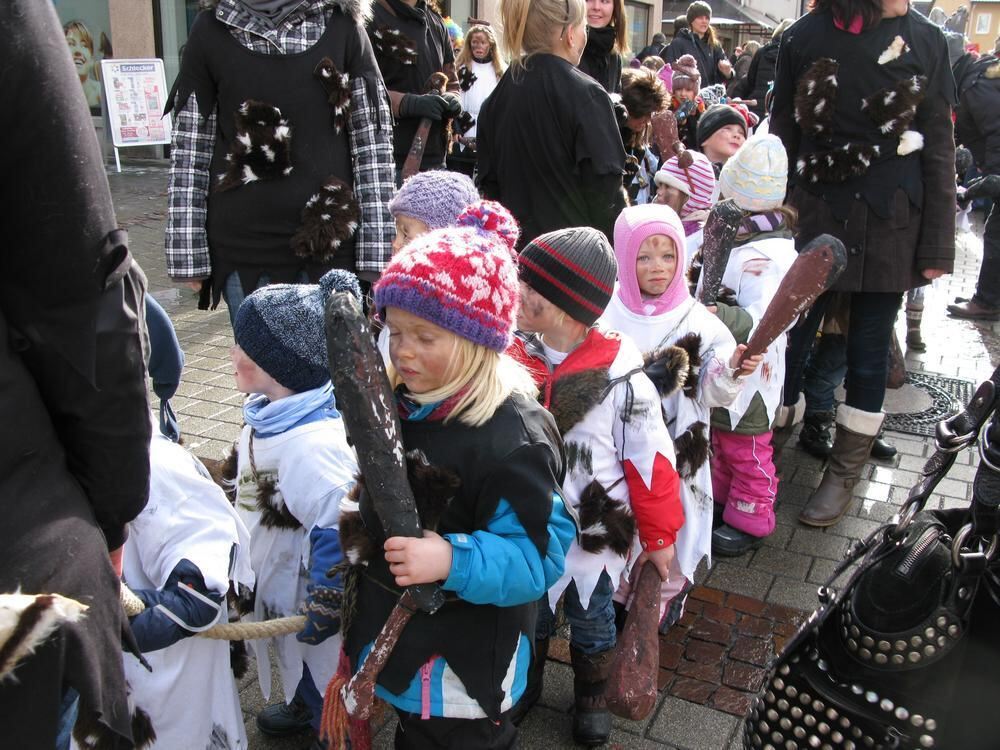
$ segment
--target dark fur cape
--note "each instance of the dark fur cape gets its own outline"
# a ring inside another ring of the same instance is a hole
[[[683,336],[675,342],[674,346],[687,352],[688,364],[687,374],[683,381],[683,392],[686,397],[694,399],[697,395],[701,367],[703,363],[700,351],[702,340],[700,334],[692,331]]]
[[[669,345],[655,350],[644,355],[644,363],[643,370],[656,387],[661,397],[666,397],[672,394],[684,386],[689,376],[689,355],[686,350],[678,346]]]
[[[709,458],[711,453],[707,425],[703,422],[699,421],[693,423],[688,430],[674,440],[678,475],[684,478],[690,478]]]
[[[339,134],[346,128],[350,111],[351,99],[351,92],[349,74],[341,73],[330,58],[324,57],[316,66],[313,73],[319,80],[327,93],[328,103],[331,109],[332,121],[335,132]]]
[[[796,165],[796,171],[804,179],[811,183],[841,183],[865,173],[879,153],[879,147],[874,145],[849,144],[830,151],[810,154],[799,159]]]
[[[302,224],[289,243],[296,256],[323,263],[332,260],[342,244],[353,237],[361,221],[361,210],[351,189],[340,179],[330,176],[320,190],[308,199],[301,215]]]
[[[815,137],[829,135],[832,123],[835,101],[838,88],[837,75],[840,63],[830,58],[820,58],[814,62],[798,81],[794,98],[794,106],[795,120],[805,132]]]
[[[436,530],[441,517],[450,502],[457,492],[461,484],[459,476],[449,470],[431,465],[422,451],[412,451],[406,454],[408,479],[415,498],[419,517],[423,528],[431,531]],[[345,559],[353,565],[369,562],[382,552],[377,540],[382,538],[381,528],[373,535],[368,529],[359,510],[341,513],[339,524],[339,537]],[[358,475],[356,483],[348,498],[359,503],[366,491],[364,478]],[[334,576],[334,570],[327,573]]]
[[[581,548],[590,553],[598,553],[609,547],[616,555],[625,556],[629,553],[636,528],[636,522],[628,506],[624,503],[610,497],[604,487],[594,479],[581,493],[579,505],[579,536]]]
[[[251,99],[244,102],[234,115],[236,135],[226,159],[228,163],[225,173],[221,174],[215,188],[219,191],[228,190],[257,181],[278,179],[291,173],[291,127],[278,108],[270,104]]]

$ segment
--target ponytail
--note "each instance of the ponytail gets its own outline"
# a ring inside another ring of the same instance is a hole
[[[500,0],[500,12],[503,26],[502,49],[512,69],[523,69],[532,54],[552,52],[552,38],[557,30],[578,26],[583,22],[585,15],[585,0]]]

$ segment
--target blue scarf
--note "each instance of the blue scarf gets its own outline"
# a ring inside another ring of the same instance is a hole
[[[292,395],[273,402],[262,394],[254,394],[245,403],[243,407],[244,419],[254,430],[257,436],[263,438],[272,437],[283,433],[295,427],[324,419],[336,419],[341,417],[337,410],[332,383],[328,380],[323,386]]]

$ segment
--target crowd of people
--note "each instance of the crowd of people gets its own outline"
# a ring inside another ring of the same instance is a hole
[[[745,556],[774,531],[782,448],[800,421],[803,445],[826,460],[823,476],[798,518],[809,527],[834,526],[846,512],[866,461],[895,453],[880,434],[893,328],[905,294],[953,271],[956,213],[977,200],[993,201],[977,294],[948,308],[959,318],[1000,318],[1000,60],[970,53],[960,33],[943,30],[899,0],[816,0],[806,15],[728,57],[718,42],[708,3],[693,1],[670,43],[661,35],[631,59],[623,0],[500,0],[503,33],[484,23],[471,24],[458,51],[440,13],[424,0],[219,0],[196,19],[171,96],[175,118],[165,247],[168,275],[199,293],[203,309],[226,301],[234,334],[232,359],[245,425],[230,457],[209,470],[184,449],[169,400],[183,376],[183,356],[168,317],[149,296],[114,227],[105,181],[80,173],[79,226],[65,267],[96,283],[34,290],[28,258],[9,275],[0,316],[19,399],[8,423],[32,409],[52,419],[32,440],[60,450],[5,447],[5,455],[63,456],[57,468],[21,464],[1,481],[15,493],[44,476],[37,512],[7,532],[7,539],[77,540],[80,566],[39,577],[9,546],[2,585],[86,599],[93,612],[18,668],[19,685],[45,684],[50,705],[29,699],[11,682],[0,682],[3,708],[24,712],[22,736],[65,749],[71,728],[86,747],[124,737],[162,747],[247,747],[234,672],[246,666],[227,642],[190,638],[220,622],[305,616],[304,630],[251,642],[262,692],[270,698],[272,645],[286,702],[268,706],[256,718],[265,735],[315,732],[315,748],[331,747],[337,689],[364,667],[406,587],[427,583],[445,594],[437,612],[413,612],[377,678],[375,694],[396,710],[396,747],[513,748],[519,722],[538,699],[559,607],[569,625],[576,744],[601,746],[612,732],[606,694],[610,664],[638,572],[648,561],[661,576],[660,631],[679,620],[697,568],[719,556]],[[333,293],[347,293],[369,312],[386,369],[423,537],[389,535],[341,413],[358,407],[336,394],[328,368],[323,306]],[[846,246],[847,268],[801,319],[757,354],[746,347],[800,251],[826,233]],[[705,289],[706,221],[722,200],[741,216],[718,289]],[[72,297],[67,312],[99,333],[95,351],[34,307],[56,293]],[[54,13],[0,11],[17,38],[46,38]],[[115,574],[139,598],[121,656]],[[100,159],[71,126],[64,144],[84,172]],[[75,84],[71,62],[55,60],[35,72]],[[151,429],[144,397],[147,368],[161,409]],[[350,722],[352,746],[365,747],[365,726]],[[956,134],[972,163],[956,168]],[[846,399],[835,407],[832,391],[843,381]],[[26,236],[37,214],[21,214]]]

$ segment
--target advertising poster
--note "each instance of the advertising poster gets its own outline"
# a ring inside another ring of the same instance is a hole
[[[112,56],[109,13],[107,0],[55,0],[55,7],[63,28],[67,43],[92,115],[98,118],[102,113],[102,93],[100,60]]]
[[[112,140],[115,147],[133,146],[170,143],[170,117],[162,115],[168,94],[165,81],[163,61],[159,59],[116,59],[101,61],[102,73]]]

